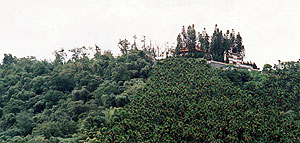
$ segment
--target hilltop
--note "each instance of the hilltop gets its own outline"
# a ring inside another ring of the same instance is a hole
[[[296,72],[295,67],[274,70],[270,69],[263,74],[258,72],[249,72],[245,70],[223,70],[210,68],[203,59],[185,58],[176,58],[172,57],[159,62],[153,69],[144,89],[136,92],[136,98],[129,103],[124,109],[119,112],[119,116],[104,130],[99,130],[95,135],[90,137],[91,140],[114,142],[176,142],[180,141],[195,142],[273,142],[300,141],[299,136],[300,131],[299,112],[299,89],[299,83],[296,82],[299,77],[299,72]]]
[[[148,52],[144,50],[133,49],[119,57],[115,57],[109,52],[102,53],[98,46],[93,58],[89,58],[85,47],[70,50],[73,58],[67,60],[64,50],[55,51],[55,61],[39,61],[33,57],[18,58],[6,53],[0,68],[0,142],[46,143],[69,142],[206,142],[300,142],[300,128],[300,89],[300,61],[283,63],[273,66],[265,65],[262,72],[231,68],[220,69],[211,67],[204,58],[197,58],[185,56],[170,57],[154,62]]]
[[[50,1],[26,0],[0,0],[1,15],[0,33],[0,143],[278,143],[300,143],[300,27],[300,0],[263,0],[259,1],[217,0],[212,1],[204,0],[90,0],[54,0]]]

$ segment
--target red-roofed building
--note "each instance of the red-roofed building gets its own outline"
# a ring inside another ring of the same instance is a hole
[[[185,47],[181,50],[180,51],[180,55],[187,55],[189,53],[189,49],[186,47]],[[203,52],[198,45],[196,45],[195,50],[198,52]],[[174,50],[174,52],[175,52],[175,51]]]

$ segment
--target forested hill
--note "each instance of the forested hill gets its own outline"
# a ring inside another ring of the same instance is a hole
[[[298,82],[300,78],[298,63],[292,63],[282,64],[280,69],[275,69],[268,66],[265,67],[263,73],[255,72],[250,72],[243,70],[223,70],[210,68],[203,59],[183,58],[176,58],[172,57],[158,63],[152,71],[150,76],[144,89],[136,93],[137,98],[130,102],[119,114],[119,118],[115,118],[105,129],[100,129],[94,134],[90,136],[90,140],[96,140],[100,142],[179,142],[183,141],[186,142],[300,142],[300,127],[299,112],[300,98],[299,91],[300,83]]]
[[[26,142],[30,143],[63,142],[78,142],[87,138],[87,134],[93,129],[102,129],[106,123],[110,121],[115,109],[122,107],[133,97],[133,92],[140,88],[144,85],[153,64],[144,51],[132,51],[128,54],[115,58],[108,52],[101,53],[99,49],[96,49],[96,53],[93,58],[88,58],[88,53],[85,47],[70,50],[72,53],[71,59],[66,59],[66,54],[63,50],[54,52],[56,57],[54,61],[37,60],[34,57],[20,58],[15,57],[9,54],[5,54],[3,62],[0,66],[0,143],[4,142],[21,143]]]
[[[144,51],[134,50],[115,58],[108,53],[102,54],[97,51],[93,58],[88,58],[82,48],[73,51],[72,59],[66,61],[64,51],[55,51],[56,59],[52,62],[36,60],[34,57],[18,58],[6,54],[0,68],[0,142],[56,143],[61,142],[192,142],[300,142],[300,83],[299,62],[293,63],[282,63],[277,66],[266,65],[262,72],[233,69],[229,70],[215,69],[210,67],[203,58],[172,57],[159,61],[153,67],[153,62]]]

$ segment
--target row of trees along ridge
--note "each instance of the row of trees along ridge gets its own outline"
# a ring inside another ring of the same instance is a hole
[[[239,32],[236,36],[233,28],[231,33],[228,29],[224,35],[221,29],[220,31],[216,23],[214,32],[212,36],[208,36],[205,27],[201,34],[199,31],[198,34],[195,30],[194,25],[190,26],[189,25],[186,31],[185,25],[184,27],[183,25],[182,32],[178,34],[177,39],[177,45],[175,51],[175,55],[184,55],[194,57],[203,57],[208,60],[213,60],[221,62],[228,62],[224,56],[225,55],[229,53],[234,53],[239,54],[242,56],[246,55],[245,54],[245,50],[242,39],[242,38]]]

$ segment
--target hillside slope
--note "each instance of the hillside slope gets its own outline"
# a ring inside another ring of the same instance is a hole
[[[5,54],[3,61],[0,65],[0,142],[3,143],[36,143],[78,142],[87,138],[85,134],[95,128],[102,128],[110,119],[111,115],[115,109],[121,108],[128,103],[131,98],[134,91],[144,86],[149,73],[152,67],[152,61],[144,51],[134,50],[127,54],[114,58],[111,54],[107,53],[96,52],[93,58],[86,57],[87,53],[84,48],[75,48],[71,59],[67,60],[63,51],[56,52],[56,57],[54,61],[38,60],[33,57],[19,58],[15,57],[10,54]]]
[[[210,68],[206,63],[205,60],[189,58],[169,58],[157,64],[148,80],[147,85],[143,90],[136,93],[136,97],[125,109],[120,111],[119,115],[107,128],[103,128],[92,135],[92,133],[87,141],[126,142],[176,142],[180,141],[195,142],[257,142],[299,141],[300,130],[298,100],[293,100],[294,105],[289,104],[290,99],[280,96],[275,93],[279,90],[272,88],[280,79],[275,79],[267,74],[250,73],[245,71],[224,71]],[[248,80],[236,80],[244,77],[241,76],[250,76]],[[282,99],[281,105],[276,103],[278,99]],[[299,97],[295,91],[293,97]],[[288,79],[282,79],[288,82]]]

